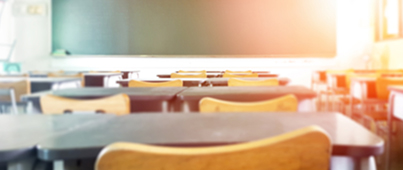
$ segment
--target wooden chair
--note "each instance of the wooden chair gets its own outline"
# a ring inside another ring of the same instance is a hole
[[[183,81],[179,79],[176,80],[164,82],[147,82],[134,80],[130,80],[128,84],[128,87],[182,87],[183,85]]]
[[[254,73],[250,70],[244,71],[234,71],[226,70],[225,73],[232,74],[249,74]]]
[[[206,73],[194,74],[185,74],[175,73],[171,73],[171,78],[207,78],[207,74]]]
[[[116,95],[99,99],[87,99],[83,100],[79,99],[73,99],[67,98],[51,95],[45,95],[40,97],[40,103],[42,110],[43,114],[63,114],[68,111],[73,112],[73,111],[92,112],[102,111],[104,113],[110,113],[118,115],[125,115],[130,113],[130,101],[129,97],[125,94],[118,94]]]
[[[361,118],[362,123],[369,129],[378,134],[383,133],[387,134],[389,129],[387,124],[388,102],[390,91],[388,90],[388,86],[397,85],[403,85],[403,78],[399,77],[395,78],[389,77],[378,77],[376,80],[376,93],[377,97],[376,99],[366,100],[362,101],[362,110],[355,115],[359,118]]]
[[[196,71],[188,71],[180,70],[176,73],[202,73],[206,74],[207,73],[206,70]]]
[[[199,109],[201,113],[224,112],[274,112],[278,111],[283,112],[296,112],[298,108],[298,101],[295,96],[290,94],[291,95],[286,95],[281,97],[269,100],[256,102],[233,102],[227,101],[206,97],[201,99],[199,103]]]
[[[17,102],[20,102],[21,100],[21,96],[26,94],[30,94],[31,92],[31,84],[28,78],[21,78],[21,81],[9,82],[0,82],[0,88],[9,88],[14,89],[14,91]],[[6,101],[11,102],[10,97],[6,97],[2,96],[4,97],[0,97],[0,101]]]
[[[378,99],[387,101],[389,97],[390,91],[388,90],[388,86],[397,85],[403,85],[403,78],[382,77],[378,77],[376,81],[376,90]]]
[[[26,110],[27,103],[21,101],[21,96],[26,94],[30,94],[31,92],[31,84],[28,78],[21,78],[21,80],[19,81],[10,82],[6,81],[4,82],[0,82],[0,89],[9,89],[7,90],[9,94],[10,95],[0,95],[0,106],[2,106],[2,110],[6,110],[8,109],[3,109],[10,105],[11,105],[14,111],[13,112],[17,113],[18,111],[16,107],[18,107],[15,105],[22,105]],[[3,94],[7,94],[4,91]]]
[[[95,166],[95,170],[127,170],[131,169],[140,170],[270,170],[328,170],[330,166],[331,142],[330,138],[324,130],[317,126],[310,126],[276,136],[260,140],[237,144],[212,147],[188,147],[184,148],[176,147],[168,147],[148,145],[133,143],[116,143],[106,146],[99,155]]]
[[[230,78],[228,81],[228,86],[278,86],[279,84],[279,80],[274,78],[273,79],[257,80],[245,80],[234,78]]]
[[[252,78],[257,78],[259,75],[256,73],[246,73],[238,74],[240,73],[234,74],[228,73],[224,73],[223,76],[225,78],[249,78],[247,77]]]

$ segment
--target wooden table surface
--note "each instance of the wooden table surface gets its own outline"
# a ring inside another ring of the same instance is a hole
[[[87,99],[100,98],[118,94],[123,93],[128,95],[130,99],[132,112],[161,111],[161,107],[159,103],[165,101],[169,101],[174,99],[178,93],[186,89],[186,87],[152,87],[130,88],[110,88],[90,87],[85,88],[65,89],[49,91],[27,95],[22,96],[23,101],[32,101],[33,105],[36,109],[40,110],[40,105],[39,100],[41,96],[47,94],[51,94],[63,97],[72,98],[83,99]]]
[[[175,107],[176,111],[185,111],[181,109],[184,104],[188,105],[190,111],[195,112],[199,111],[198,105],[200,100],[204,97],[210,97],[219,99],[223,100],[234,101],[247,102],[267,100],[283,96],[289,94],[293,94],[297,97],[298,101],[302,101],[306,99],[310,99],[315,98],[317,94],[314,91],[303,86],[281,86],[259,87],[225,87],[222,86],[218,87],[202,87],[204,88],[196,87],[190,87],[183,91],[177,94],[177,98],[175,101]]]
[[[189,114],[135,114],[123,116],[117,116],[111,119],[80,128],[61,135],[50,137],[38,143],[38,157],[43,160],[49,161],[58,160],[88,158],[95,158],[103,147],[114,142],[122,141],[149,144],[173,146],[207,146],[240,143],[271,137],[311,125],[317,125],[323,128],[330,136],[333,146],[332,155],[350,156],[359,157],[365,157],[382,154],[384,147],[384,143],[383,139],[374,134],[352,120],[341,114],[327,112],[329,113],[235,113]]]
[[[0,115],[0,162],[6,162],[31,156],[35,156],[35,147],[38,142],[45,140],[51,136],[55,136],[67,131],[75,129],[80,126],[87,125],[93,122],[99,122],[110,118],[114,116],[108,115],[59,115],[55,116],[47,115]]]

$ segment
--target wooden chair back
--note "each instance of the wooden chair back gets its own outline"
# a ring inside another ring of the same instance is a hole
[[[140,170],[270,170],[326,170],[330,169],[331,140],[325,131],[317,126],[309,126],[297,130],[276,136],[260,140],[237,144],[212,147],[187,147],[185,148],[156,146],[132,143],[116,143],[106,146],[99,155],[96,162],[95,170],[127,170],[131,169]]]
[[[207,78],[207,74],[206,73],[194,74],[185,74],[175,73],[171,73],[171,78]]]
[[[199,103],[199,109],[201,113],[229,112],[286,112],[296,112],[298,109],[298,100],[294,95],[290,94],[291,95],[287,95],[273,99],[264,101],[254,102],[234,102],[216,99],[208,97],[202,98]]]
[[[130,100],[127,94],[118,94],[116,95],[98,99],[73,99],[61,97],[53,95],[45,95],[40,97],[40,103],[42,110],[43,114],[63,114],[67,111],[72,111],[72,112],[76,111],[89,112],[101,111],[105,113],[110,113],[118,115],[125,115],[130,113]]]
[[[249,74],[254,73],[250,70],[244,71],[236,71],[226,70],[225,73],[232,74]]]
[[[225,78],[257,78],[259,75],[256,73],[241,73],[243,74],[239,73],[234,74],[230,73],[224,73],[223,76]]]
[[[188,71],[180,70],[176,73],[202,73],[206,74],[207,73],[206,70],[196,71]]]
[[[21,96],[26,94],[30,94],[31,92],[31,84],[29,80],[29,78],[21,78],[21,80],[20,81],[10,82],[0,82],[0,88],[10,88],[14,89],[15,96],[16,98],[16,102],[20,102],[21,100]],[[10,96],[0,96],[0,101],[7,102],[11,102],[11,100]]]
[[[383,77],[378,77],[376,81],[376,88],[377,98],[383,100],[388,100],[390,92],[388,89],[388,86],[395,85],[403,85],[403,78],[399,78]]]
[[[257,80],[245,80],[234,78],[230,78],[228,81],[228,86],[278,86],[279,84],[279,83],[278,79],[274,78],[273,79]]]
[[[128,87],[182,87],[183,85],[183,81],[179,79],[176,80],[164,82],[147,82],[135,80],[130,80],[128,84]]]

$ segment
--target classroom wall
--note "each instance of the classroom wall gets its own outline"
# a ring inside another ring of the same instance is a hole
[[[335,68],[355,68],[360,69],[365,68],[364,58],[368,53],[368,48],[373,44],[373,27],[370,19],[371,15],[371,1],[363,0],[337,0],[337,56],[330,59],[302,59],[244,58],[213,58],[216,56],[198,56],[203,58],[178,58],[174,56],[139,56],[82,56],[50,57],[51,45],[51,22],[50,15],[44,16],[16,16],[16,31],[18,42],[14,60],[22,63],[23,70],[105,70],[130,69],[141,70],[144,76],[151,76],[158,72],[162,72],[180,69],[196,70],[201,69],[210,69],[221,70],[225,69],[242,70],[246,69],[263,70],[272,70],[286,76],[290,76],[294,84],[302,84],[309,85],[310,82],[311,70]],[[15,0],[16,3],[45,3],[49,9],[51,0]]]

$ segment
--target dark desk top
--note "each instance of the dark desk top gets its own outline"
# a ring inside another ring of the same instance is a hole
[[[222,85],[227,86],[227,83],[229,78],[213,78],[209,79],[206,79],[206,83],[216,85]],[[238,79],[254,81],[259,80],[273,79],[275,77],[260,77],[258,78],[238,78]],[[288,84],[290,81],[290,79],[282,77],[276,79],[280,80],[279,81],[279,84],[283,86]]]
[[[164,79],[160,78],[151,78],[149,79],[125,79],[117,80],[117,83],[122,84],[126,84],[131,80],[143,81],[148,82],[164,82],[171,81],[179,79],[183,81],[184,82],[197,82],[201,83],[205,81],[206,80],[208,79],[206,78],[162,78]]]
[[[206,78],[180,78],[183,82],[183,86],[186,87],[197,87],[204,82],[205,82]],[[171,81],[179,79],[177,78],[173,79],[171,78],[156,78],[152,79],[133,79],[135,80],[149,82],[164,82]],[[124,79],[120,80],[117,80],[117,83],[121,85],[123,87],[128,87],[128,84],[131,79]]]
[[[138,114],[116,117],[107,121],[92,124],[59,136],[54,136],[39,143],[37,153],[39,158],[43,160],[52,160],[86,158],[95,158],[103,147],[114,142],[120,141],[172,146],[205,146],[229,144],[251,141],[275,136],[287,132],[311,125],[317,125],[325,129],[330,136],[333,144],[332,155],[341,155],[363,157],[381,154],[383,151],[383,140],[360,125],[348,118],[338,113],[230,113],[208,114]]]
[[[98,98],[122,93],[127,94],[130,98],[134,99],[151,100],[169,100],[175,97],[175,95],[182,91],[188,87],[146,87],[124,88],[113,88],[91,87],[87,87],[85,88],[63,89],[31,94],[29,95],[25,95],[22,97],[23,99],[32,98],[37,98],[45,94],[51,94],[64,97],[73,98]]]
[[[207,78],[210,78],[221,77],[221,73],[206,73]],[[171,78],[171,74],[157,74],[157,77],[162,78]],[[185,75],[187,74],[191,75],[195,74],[199,74],[197,73],[180,73]],[[182,79],[181,77],[180,79]]]
[[[64,132],[73,130],[81,126],[94,122],[98,122],[114,117],[111,115],[60,115],[55,116],[45,115],[0,115],[0,162],[5,162],[28,156],[34,156],[35,152],[35,145],[40,141],[44,140],[49,137]]]
[[[41,77],[6,77],[0,77],[0,82],[13,82],[20,81],[28,79],[31,83],[55,83],[64,82],[77,81],[81,81],[81,78],[59,78]]]
[[[105,76],[103,77],[108,76],[116,76],[123,75],[123,73],[105,73],[99,72],[101,73],[84,73],[84,76]]]
[[[191,87],[181,92],[177,95],[178,99],[183,100],[199,100],[204,97],[211,97],[220,99],[224,100],[237,101],[257,101],[266,100],[285,95],[290,94],[294,94],[299,100],[308,99],[316,97],[316,93],[310,89],[303,86],[272,86],[270,87],[202,87],[204,88]]]
[[[207,70],[206,73],[225,73],[225,71],[219,71]],[[270,73],[270,71],[252,71],[252,73]],[[179,71],[176,71],[177,74]]]

